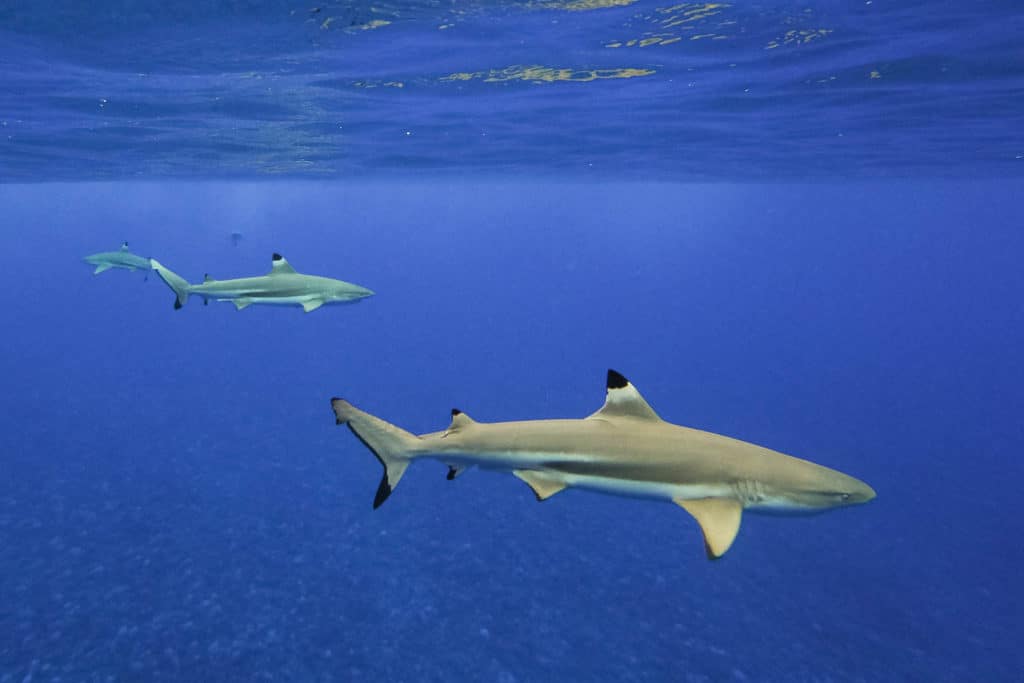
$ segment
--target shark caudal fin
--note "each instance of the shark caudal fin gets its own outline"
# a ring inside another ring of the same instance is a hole
[[[190,291],[190,286],[188,282],[178,275],[164,266],[154,259],[150,259],[150,266],[158,275],[174,292],[176,296],[174,307],[176,310],[181,308],[187,302]]]
[[[377,458],[384,467],[384,472],[373,503],[373,509],[378,508],[388,497],[397,485],[410,461],[411,455],[420,441],[418,437],[394,425],[358,409],[343,399],[333,398],[331,402],[336,418],[336,424],[347,424],[350,429]]]

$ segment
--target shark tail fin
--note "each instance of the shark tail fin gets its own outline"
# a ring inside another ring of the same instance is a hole
[[[374,499],[373,509],[380,507],[398,484],[419,444],[420,438],[396,426],[359,409],[343,399],[333,398],[331,402],[336,418],[336,424],[347,424],[350,429],[377,458],[384,467],[384,473]]]
[[[190,291],[190,285],[186,280],[164,266],[155,259],[150,259],[150,263],[151,267],[158,275],[174,292],[176,296],[174,307],[176,310],[181,308],[188,300]]]

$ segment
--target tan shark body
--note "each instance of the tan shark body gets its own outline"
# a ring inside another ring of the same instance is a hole
[[[609,370],[605,405],[587,418],[490,423],[478,423],[460,411],[452,410],[452,422],[445,431],[416,436],[373,416],[338,398],[331,400],[338,424],[347,424],[384,465],[385,472],[374,502],[375,509],[389,496],[412,459],[433,458],[448,464],[450,480],[471,466],[510,472],[530,486],[538,500],[544,500],[567,488],[574,487],[620,495],[673,501],[694,516],[703,530],[707,555],[715,559],[726,553],[736,536],[744,509],[772,511],[815,511],[869,501],[876,495],[869,485],[838,471],[736,439],[668,423],[660,418],[631,384],[619,373]]]

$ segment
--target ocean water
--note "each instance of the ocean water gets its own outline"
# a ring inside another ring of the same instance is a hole
[[[13,2],[0,5],[0,183],[3,327],[0,378],[0,683],[149,681],[1015,681],[1021,676],[1024,442],[1024,241],[1020,210],[1024,189],[1024,14],[1014,2],[784,2],[687,4],[590,0],[500,2],[294,3]],[[452,406],[482,421],[586,416],[602,404],[608,367],[627,375],[664,419],[765,445],[863,478],[879,493],[869,504],[804,517],[747,515],[726,557],[709,563],[696,522],[676,505],[569,490],[542,503],[514,476],[473,470],[450,482],[441,463],[415,463],[381,509],[371,509],[381,465],[347,429],[337,426],[328,400],[336,395],[418,434],[446,428]],[[128,243],[192,281],[265,274],[276,251],[300,271],[350,280],[377,292],[358,304],[314,310],[192,301],[179,310],[157,275],[114,270],[95,275],[81,257]]]

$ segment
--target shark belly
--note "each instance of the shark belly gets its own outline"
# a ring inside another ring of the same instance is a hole
[[[475,466],[484,470],[507,472],[534,472],[551,482],[557,482],[566,486],[632,498],[670,500],[685,500],[709,498],[738,498],[737,492],[733,486],[727,483],[707,482],[668,482],[640,477],[625,478],[600,474],[603,456],[575,453],[571,455],[572,472],[551,464],[566,462],[567,454],[541,451],[507,451],[472,453],[454,451],[429,454],[425,457],[440,460],[451,466],[466,467]],[[586,469],[593,469],[593,473],[587,473]]]
[[[567,486],[632,498],[655,499],[672,501],[677,500],[692,500],[710,498],[735,498],[735,494],[729,485],[710,483],[671,483],[655,481],[624,479],[594,475],[568,474],[552,470],[544,470],[546,476],[557,479]]]
[[[817,514],[826,511],[826,508],[812,506],[803,504],[781,495],[767,497],[752,503],[745,504],[745,508],[760,514],[780,516],[805,516]]]
[[[287,293],[278,295],[271,292],[255,290],[248,288],[228,288],[221,286],[212,287],[202,284],[191,287],[191,293],[207,299],[223,302],[232,302],[243,301],[247,304],[276,305],[302,305],[320,298],[317,294],[305,293]]]
[[[254,304],[269,305],[300,305],[319,298],[313,295],[273,296],[254,296],[242,294],[230,298],[231,300],[238,299],[245,299]]]
[[[475,466],[481,469],[494,471],[509,472],[522,469],[539,470],[543,469],[543,464],[561,456],[548,452],[508,451],[484,452],[478,453],[472,452],[440,450],[423,455],[426,457],[439,460],[447,464],[465,467]]]

